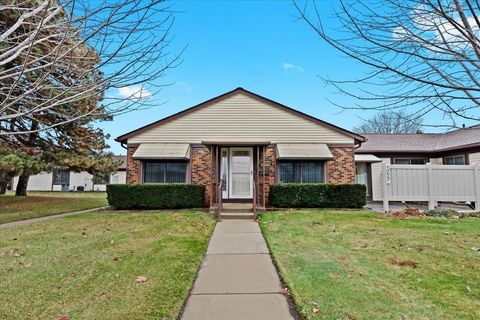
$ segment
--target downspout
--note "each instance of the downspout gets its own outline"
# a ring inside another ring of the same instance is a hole
[[[361,147],[362,143],[367,141],[369,140],[365,138],[365,140],[364,141],[356,140],[359,142],[358,146],[355,147],[355,142],[354,144],[354,148],[355,150]]]

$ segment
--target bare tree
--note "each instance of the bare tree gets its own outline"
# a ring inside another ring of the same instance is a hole
[[[172,12],[163,0],[94,0],[0,0],[0,136],[7,140],[14,140],[13,136],[41,132],[86,118],[101,121],[122,113],[159,104],[154,98],[155,94],[162,86],[158,80],[176,63],[178,56],[170,56],[166,49],[170,39],[169,33],[173,22]]]
[[[353,129],[354,132],[365,134],[371,133],[384,134],[418,133],[422,132],[422,119],[407,113],[403,110],[395,112],[389,111],[383,111],[376,114],[372,117],[366,120],[361,124]]]
[[[465,120],[480,121],[480,2],[475,0],[366,0],[348,1],[340,0],[331,23],[339,28],[334,32],[326,27],[326,18],[320,4],[314,1],[308,1],[304,4],[294,3],[301,17],[322,39],[348,57],[366,66],[369,72],[364,76],[353,79],[324,79],[330,84],[334,86],[342,93],[357,99],[357,105],[341,107],[352,109],[394,110],[407,108],[414,116],[421,117],[430,112],[440,112],[454,126],[459,126],[454,121]],[[426,125],[440,126],[430,123]]]

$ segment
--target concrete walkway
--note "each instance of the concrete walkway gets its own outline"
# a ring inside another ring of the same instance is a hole
[[[64,217],[81,214],[81,213],[85,213],[109,208],[109,206],[103,206],[105,207],[100,207],[89,209],[78,211],[64,213],[60,214],[56,214],[52,215],[29,219],[10,222],[2,224],[0,224],[0,229],[13,227],[25,225],[44,221],[51,219]]]
[[[273,264],[265,241],[256,222],[245,220],[225,220],[217,224],[195,283],[187,302],[181,320],[194,320],[205,319],[212,320],[227,319],[231,320],[242,319],[274,319],[278,320],[295,318],[290,311],[287,299],[282,293],[281,282]]]

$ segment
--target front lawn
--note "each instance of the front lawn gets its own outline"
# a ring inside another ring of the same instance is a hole
[[[170,212],[135,212],[121,213],[97,212],[46,221],[41,223],[0,230],[0,319],[60,319],[63,315],[67,319],[175,319],[178,315],[194,280],[214,225],[214,219],[203,212],[184,211]]]
[[[3,223],[33,218],[51,215],[100,207],[108,205],[105,192],[28,192],[28,196],[24,197],[16,197],[10,193],[6,195],[0,196],[0,224]]]
[[[480,253],[471,249],[480,246],[480,219],[433,219],[419,218],[407,220],[385,218],[380,214],[363,211],[306,211],[267,213],[260,215],[260,225],[281,274],[291,291],[300,313],[308,319],[480,319]]]

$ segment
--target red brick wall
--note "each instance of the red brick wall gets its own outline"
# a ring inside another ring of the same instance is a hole
[[[263,156],[260,160],[259,170],[261,175],[263,173],[263,169],[265,169],[264,183],[263,187],[265,196],[265,205],[268,206],[270,202],[269,199],[270,186],[276,183],[276,164],[275,147],[271,146],[267,146],[265,152],[265,168],[263,168]],[[258,181],[263,182],[262,175]]]
[[[137,184],[141,183],[141,169],[142,165],[140,160],[134,160],[132,157],[134,152],[136,151],[137,147],[131,147],[129,146],[127,150],[127,165],[126,180],[127,184]]]
[[[355,183],[355,170],[354,151],[354,147],[329,147],[335,159],[327,161],[326,168],[326,183]]]
[[[355,183],[355,174],[354,151],[353,147],[329,147],[335,159],[326,162],[326,183]],[[212,175],[212,155],[209,149],[205,146],[192,146],[191,171],[191,183],[196,184],[201,184],[206,186],[205,197],[205,206],[210,208],[210,201],[211,195],[215,196],[211,183]],[[267,146],[265,153],[265,168],[263,168],[263,160],[261,156],[259,165],[260,173],[259,183],[264,182],[263,187],[266,206],[269,206],[269,197],[270,187],[277,182],[276,175],[276,158],[274,146]],[[136,184],[141,183],[141,161],[131,159],[137,147],[128,147],[127,158],[127,183],[132,184]],[[262,178],[263,169],[265,169],[265,176]]]
[[[200,184],[206,186],[205,197],[205,206],[210,208],[210,197],[212,194],[211,178],[212,164],[211,152],[207,147],[203,146],[192,146],[191,173],[192,171],[191,180],[192,184]]]

